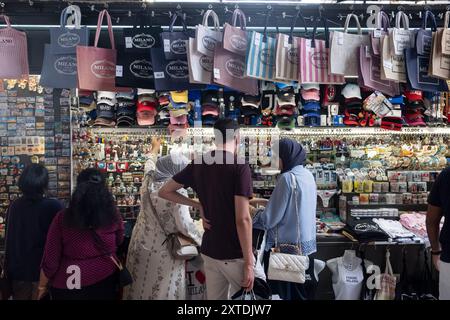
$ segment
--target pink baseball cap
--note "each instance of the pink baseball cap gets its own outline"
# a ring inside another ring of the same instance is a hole
[[[306,101],[311,100],[320,101],[320,91],[316,89],[304,90],[303,88],[301,91],[301,94],[304,100]]]
[[[212,105],[207,105],[202,107],[202,115],[208,115],[217,116],[219,115],[219,111],[218,111],[217,107],[211,106]]]
[[[170,123],[174,125],[183,125],[187,123],[187,115],[182,115],[177,117],[173,116],[170,116]]]

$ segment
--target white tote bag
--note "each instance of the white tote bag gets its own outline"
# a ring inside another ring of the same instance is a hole
[[[332,32],[331,37],[330,57],[329,60],[330,65],[329,70],[331,74],[358,77],[359,52],[360,45],[367,46],[370,44],[370,36],[362,34],[360,22],[355,14],[348,14],[346,20],[343,32],[337,31]],[[357,34],[352,34],[348,33],[348,29],[350,21],[352,18],[356,21],[358,32]]]
[[[220,29],[219,19],[216,13],[212,10],[207,10],[204,15],[202,24],[197,26],[196,31],[196,47],[198,52],[202,54],[210,57],[214,57],[214,51],[217,44],[222,42],[222,33]],[[209,17],[212,17],[214,22],[214,29],[210,29],[208,26],[208,21]]]
[[[409,48],[413,48],[414,46],[415,35],[414,31],[409,29],[409,18],[404,12],[400,11],[396,15],[396,20],[394,28],[390,30],[389,35],[391,54],[396,55],[404,55],[404,50]],[[403,24],[403,29],[401,26],[401,21]]]
[[[208,84],[212,84],[212,72],[213,68],[214,58],[202,54],[197,50],[196,46],[196,42],[194,38],[189,38],[187,55],[188,57],[189,79],[189,83]]]

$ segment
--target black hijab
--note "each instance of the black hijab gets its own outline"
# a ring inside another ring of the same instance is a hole
[[[301,144],[291,139],[284,138],[279,140],[279,150],[278,154],[280,159],[282,160],[283,166],[282,173],[289,171],[296,166],[303,165],[306,159],[306,153]]]

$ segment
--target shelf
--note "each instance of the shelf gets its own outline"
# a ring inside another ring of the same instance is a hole
[[[400,210],[401,211],[426,211],[428,206],[427,204],[384,204],[386,203],[380,204],[382,203],[374,204],[353,204],[352,202],[348,202],[347,204],[350,210],[351,209],[356,208],[371,209],[392,208],[396,208]]]

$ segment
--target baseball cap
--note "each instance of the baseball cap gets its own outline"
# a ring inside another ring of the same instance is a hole
[[[281,90],[277,92],[276,97],[276,105],[282,106],[287,105],[295,105],[295,93],[293,89],[292,90],[289,86],[287,90]]]
[[[177,103],[174,101],[173,101],[171,96],[169,96],[169,102],[170,100],[169,106],[173,109],[178,109],[185,108],[187,107],[187,103]]]
[[[98,103],[96,108],[97,112],[97,117],[99,118],[114,119],[115,115],[114,109],[114,105],[112,105],[105,103]]]
[[[173,102],[178,103],[187,103],[188,101],[188,91],[186,90],[182,91],[170,91],[170,95],[172,99]]]
[[[95,126],[113,127],[115,126],[115,121],[111,119],[101,118],[102,117],[97,117],[93,124]]]
[[[202,117],[202,122],[203,124],[208,126],[213,125],[214,125],[218,118],[219,117],[217,117],[210,115],[206,115]]]
[[[320,126],[320,114],[319,114],[315,112],[310,112],[303,115],[304,117],[304,122],[305,126]]]
[[[301,93],[303,100],[308,101],[320,101],[320,91],[317,89],[316,89],[312,88],[314,89],[309,89],[307,90],[303,89],[302,88]]]
[[[311,83],[313,84],[302,84],[302,89],[307,91],[308,90],[312,90],[312,89],[316,90],[320,90],[320,85],[316,83]]]
[[[254,106],[242,106],[240,110],[241,110],[241,112],[242,116],[246,117],[251,116],[255,116],[260,115],[260,111],[259,108],[255,108]]]
[[[309,102],[305,102],[307,103],[303,104],[303,110],[308,111],[316,111],[320,110],[321,107],[319,102],[315,102],[311,101]]]
[[[137,90],[137,94],[138,96],[143,95],[154,95],[156,91],[153,89],[148,89],[138,88]]]
[[[208,115],[217,116],[219,115],[219,111],[218,108],[210,105],[207,105],[202,107],[202,115]]]
[[[426,124],[423,119],[424,117],[423,115],[420,111],[418,112],[407,113],[404,117],[405,120],[408,125],[413,126],[426,126]]]
[[[170,103],[169,96],[164,94],[163,94],[159,96],[158,101],[158,102],[160,106],[165,106],[169,104]]]
[[[137,110],[138,112],[141,110],[147,110],[152,111],[157,109],[157,105],[156,100],[145,100],[143,101],[138,101],[137,104]]]
[[[213,106],[217,107],[219,106],[218,91],[214,90],[208,90],[203,92],[202,91],[202,96],[201,103],[202,101],[202,106]]]
[[[134,126],[136,122],[134,118],[135,117],[126,116],[122,116],[117,118],[117,126],[120,127]]]
[[[278,128],[288,130],[295,128],[295,118],[291,117],[280,117],[282,118],[278,118],[277,125]]]
[[[405,93],[406,98],[409,102],[422,101],[423,99],[423,95],[422,91],[416,90],[406,90]]]
[[[170,115],[169,111],[165,110],[161,110],[158,114],[158,122],[162,125],[168,125],[170,122]]]
[[[143,126],[149,125],[153,125],[155,122],[156,109],[155,111],[145,110],[139,110],[138,108],[137,117],[137,121],[138,125]]]
[[[144,95],[143,96],[139,96],[137,100],[139,102],[151,102],[156,104],[157,100],[154,96]]]
[[[277,106],[276,111],[275,109],[275,114],[279,116],[292,116],[294,113],[294,108],[292,107],[285,107]]]
[[[117,111],[116,113],[117,117],[123,116],[127,116],[134,117],[136,110],[136,106],[134,103],[126,102],[122,102],[117,104]]]
[[[185,109],[173,109],[169,111],[170,116],[173,117],[179,117],[185,115],[189,114],[187,113],[189,112]]]
[[[130,100],[134,100],[134,90],[130,90],[132,91],[127,91],[117,92],[116,95],[116,99]]]
[[[335,85],[329,84],[325,86],[324,93],[323,104],[325,105],[336,100],[337,94],[337,90]]]
[[[255,108],[259,108],[261,100],[261,96],[260,95],[254,96],[248,95],[244,95],[241,99],[241,103],[242,107],[248,107]]]
[[[399,105],[404,104],[404,97],[401,95],[397,95],[399,96],[395,96],[387,99],[389,100],[392,104],[394,104]]]
[[[355,98],[362,99],[361,94],[361,90],[359,86],[355,84],[349,83],[345,85],[341,92],[344,97],[347,98]]]
[[[185,113],[184,115],[176,116],[170,115],[170,123],[173,124],[177,125],[182,124],[186,124],[187,122],[187,116]]]
[[[105,103],[111,105],[115,105],[116,103],[116,94],[115,92],[107,91],[98,91],[97,94],[97,103]]]

